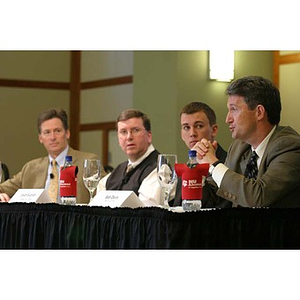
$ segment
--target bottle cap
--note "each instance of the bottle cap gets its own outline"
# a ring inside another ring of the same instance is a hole
[[[66,156],[65,159],[66,162],[72,162],[72,156]]]
[[[189,150],[189,157],[196,157],[197,153],[196,150]]]

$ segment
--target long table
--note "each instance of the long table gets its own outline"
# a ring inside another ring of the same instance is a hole
[[[7,249],[300,249],[300,209],[252,208],[240,208],[205,210],[196,212],[176,213],[158,207],[128,208],[93,207],[83,206],[65,206],[57,204],[11,203],[0,203],[0,249]]]

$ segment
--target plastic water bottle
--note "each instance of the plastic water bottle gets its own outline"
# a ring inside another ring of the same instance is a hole
[[[66,155],[65,160],[64,168],[72,166],[72,156],[67,156]]]
[[[75,205],[76,203],[76,196],[77,180],[76,175],[75,177],[71,179],[68,176],[69,182],[66,182],[61,180],[60,183],[61,193],[64,196],[61,196],[61,200],[62,204],[67,205]],[[61,175],[64,169],[74,166],[73,165],[72,162],[72,156],[66,156],[65,159],[65,163],[61,170]],[[62,191],[63,185],[67,186],[70,185],[74,187],[72,189],[67,187],[68,191],[69,191],[67,196],[65,192],[63,193]],[[76,179],[75,182],[71,182],[72,180]],[[75,192],[70,191],[72,190],[74,190],[75,187]],[[61,177],[62,179],[62,174]]]
[[[188,211],[200,210],[202,206],[202,204],[201,199],[196,199],[190,200],[190,199],[188,200],[182,200],[182,206],[183,210]],[[187,162],[187,166],[191,169],[195,167],[198,164],[197,159],[197,154],[196,150],[189,150],[189,158]]]

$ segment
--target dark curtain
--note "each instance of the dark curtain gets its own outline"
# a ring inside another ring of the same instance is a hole
[[[4,249],[300,249],[300,209],[242,208],[222,209],[183,213],[175,213],[159,208],[117,208],[77,206],[64,206],[56,204],[38,204],[0,203],[0,248]]]

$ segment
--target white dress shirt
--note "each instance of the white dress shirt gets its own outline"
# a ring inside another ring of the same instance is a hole
[[[141,201],[147,206],[155,206],[162,205],[163,203],[162,190],[159,184],[157,177],[157,169],[155,168],[143,181],[138,191],[138,196]],[[128,163],[133,165],[133,169],[144,160],[149,154],[155,150],[152,144],[148,148],[144,155],[140,157],[137,161],[131,162],[128,158]],[[101,179],[97,187],[97,193],[100,191],[106,190],[106,182],[110,174],[110,173]]]

